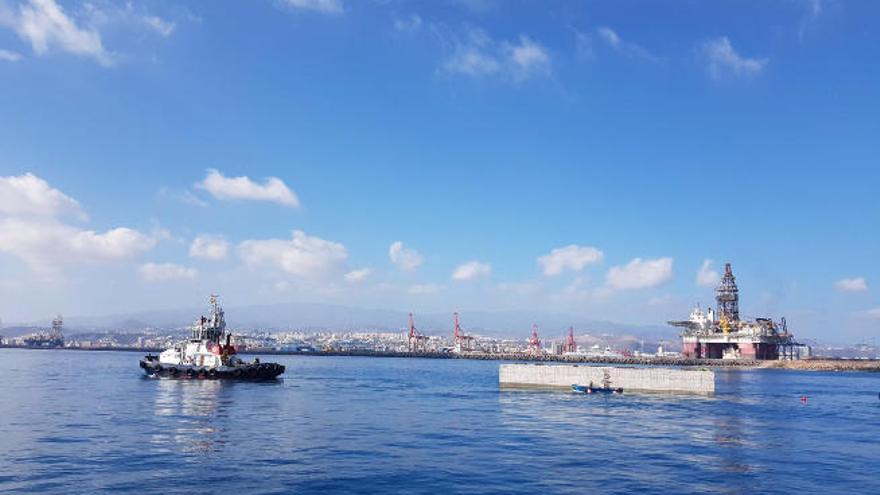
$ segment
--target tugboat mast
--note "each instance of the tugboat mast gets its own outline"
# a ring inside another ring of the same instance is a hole
[[[215,294],[211,294],[210,299],[211,309],[209,317],[201,316],[192,329],[191,341],[195,342],[207,340],[217,344],[220,344],[226,329],[225,314],[218,301],[219,296]]]

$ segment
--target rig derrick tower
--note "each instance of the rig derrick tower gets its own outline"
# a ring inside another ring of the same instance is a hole
[[[716,307],[720,321],[726,320],[731,326],[736,327],[740,320],[738,301],[738,288],[735,277],[732,273],[731,264],[726,262],[724,275],[715,290],[716,298]]]

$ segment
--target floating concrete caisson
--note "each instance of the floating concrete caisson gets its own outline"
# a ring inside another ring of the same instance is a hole
[[[501,387],[570,388],[572,384],[585,385],[592,383],[597,387],[605,385],[616,388],[621,387],[625,392],[630,391],[676,393],[713,394],[715,389],[714,371],[706,370],[676,369],[649,367],[644,368],[626,367],[607,367],[575,365],[507,364],[500,364],[499,380]]]

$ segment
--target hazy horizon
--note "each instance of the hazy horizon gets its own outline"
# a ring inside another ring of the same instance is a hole
[[[209,293],[220,293],[227,308],[280,303],[328,304],[419,313],[511,311],[571,315],[572,319],[649,326],[687,317],[695,303],[714,307],[713,289],[726,262],[734,264],[744,317],[785,317],[796,338],[855,343],[880,335],[880,300],[877,296],[880,205],[876,192],[879,33],[872,26],[880,7],[872,3],[800,1],[684,3],[651,2],[634,9],[618,2],[353,2],[342,0],[117,4],[109,1],[0,0],[0,219],[0,319],[5,322],[44,321],[54,315],[110,315],[171,308],[200,308]]]

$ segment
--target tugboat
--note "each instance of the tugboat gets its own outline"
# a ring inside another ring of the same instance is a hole
[[[202,316],[193,326],[190,339],[164,351],[157,356],[149,354],[140,360],[140,366],[148,376],[172,378],[211,379],[231,379],[262,380],[275,379],[285,371],[285,366],[275,363],[262,363],[256,358],[251,362],[245,362],[236,355],[236,351],[231,342],[232,334],[227,332],[223,309],[218,302],[218,296],[210,295],[211,312],[209,317]]]

